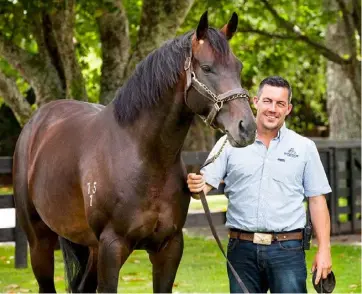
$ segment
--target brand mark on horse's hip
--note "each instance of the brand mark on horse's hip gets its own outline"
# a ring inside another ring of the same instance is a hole
[[[97,182],[92,182],[94,183],[88,182],[87,185],[87,189],[90,200],[90,206],[92,206],[93,195],[94,197],[95,195]]]

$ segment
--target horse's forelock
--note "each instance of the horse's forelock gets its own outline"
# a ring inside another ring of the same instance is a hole
[[[226,57],[229,56],[230,51],[230,47],[228,42],[224,34],[218,30],[217,30],[213,28],[209,28],[206,35],[211,47],[212,47],[213,51],[222,57],[222,56]]]

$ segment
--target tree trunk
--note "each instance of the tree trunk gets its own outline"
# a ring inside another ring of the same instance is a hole
[[[66,98],[71,99],[87,101],[88,98],[83,77],[79,63],[77,59],[73,40],[74,36],[75,12],[75,0],[64,0],[58,2],[57,8],[54,12],[50,14],[50,18],[52,25],[53,32],[57,46],[65,80],[66,92]]]
[[[32,113],[31,107],[29,103],[25,100],[19,91],[18,86],[17,88],[16,82],[6,77],[0,70],[0,94],[4,99],[6,103],[12,110],[18,121],[21,126],[25,124],[29,120]]]
[[[137,63],[147,56],[151,52],[161,46],[164,41],[174,38],[178,29],[183,22],[194,1],[195,0],[144,0],[141,18],[140,29],[138,33],[138,39],[134,47],[127,66],[125,70],[124,80],[129,77],[129,76],[134,69]]]
[[[116,90],[122,85],[122,81],[124,74],[124,70],[128,61],[130,53],[129,24],[125,9],[121,1],[116,0],[112,2],[103,3],[103,9],[104,13],[97,20],[100,34],[100,38],[102,46],[102,61],[100,87],[100,95],[99,102],[102,104],[108,104],[114,98]]]
[[[144,0],[143,3],[139,30],[136,43],[132,47],[132,53],[129,52],[131,47],[128,32],[128,24],[125,11],[121,1],[117,0],[111,1],[115,11],[111,13],[106,9],[98,21],[99,28],[102,42],[102,56],[105,63],[102,69],[100,103],[107,104],[112,100],[118,88],[124,83],[134,70],[136,65],[152,51],[161,46],[163,42],[174,37],[179,27],[183,22],[194,0]],[[109,1],[102,0],[109,4]]]
[[[329,118],[330,132],[330,138],[343,140],[361,138],[361,125],[360,121],[361,117],[361,108],[357,106],[360,105],[360,98],[356,96],[351,80],[347,77],[346,72],[342,70],[341,65],[328,61],[327,66],[327,103]]]
[[[342,65],[329,61],[327,64],[327,104],[329,116],[330,132],[330,138],[335,139],[350,139],[361,138],[361,99],[360,94],[361,80],[361,76],[359,68],[360,63],[356,61],[350,64]],[[350,33],[354,39],[353,32],[348,31],[345,23],[341,17],[336,22],[328,25],[326,35],[326,43],[327,47],[332,48],[341,56],[354,56],[356,48],[351,47]],[[333,9],[336,4],[326,0],[327,9]],[[352,0],[343,0],[347,8],[352,6]]]

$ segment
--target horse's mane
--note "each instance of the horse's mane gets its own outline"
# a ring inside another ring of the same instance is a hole
[[[193,32],[191,31],[165,43],[162,47],[152,52],[142,61],[137,65],[135,71],[125,84],[119,89],[113,102],[115,103],[115,115],[118,121],[123,124],[133,122],[138,116],[141,111],[148,109],[158,103],[165,91],[173,87],[178,81],[183,70],[183,65],[186,58],[190,54],[191,38]],[[230,49],[227,41],[225,37],[220,31],[210,27],[207,32],[206,36],[214,52],[221,57],[228,56]]]

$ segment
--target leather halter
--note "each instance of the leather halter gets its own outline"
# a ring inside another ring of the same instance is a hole
[[[187,100],[187,92],[191,86],[202,95],[214,103],[212,109],[206,117],[202,115],[198,114],[207,125],[215,129],[217,128],[214,123],[216,117],[218,113],[226,102],[240,98],[249,99],[249,94],[245,89],[241,88],[236,88],[218,95],[214,93],[204,84],[198,80],[193,70],[191,61],[192,57],[192,50],[190,56],[185,59],[184,69],[186,73],[186,85],[184,93],[185,104],[191,109],[188,105]]]

